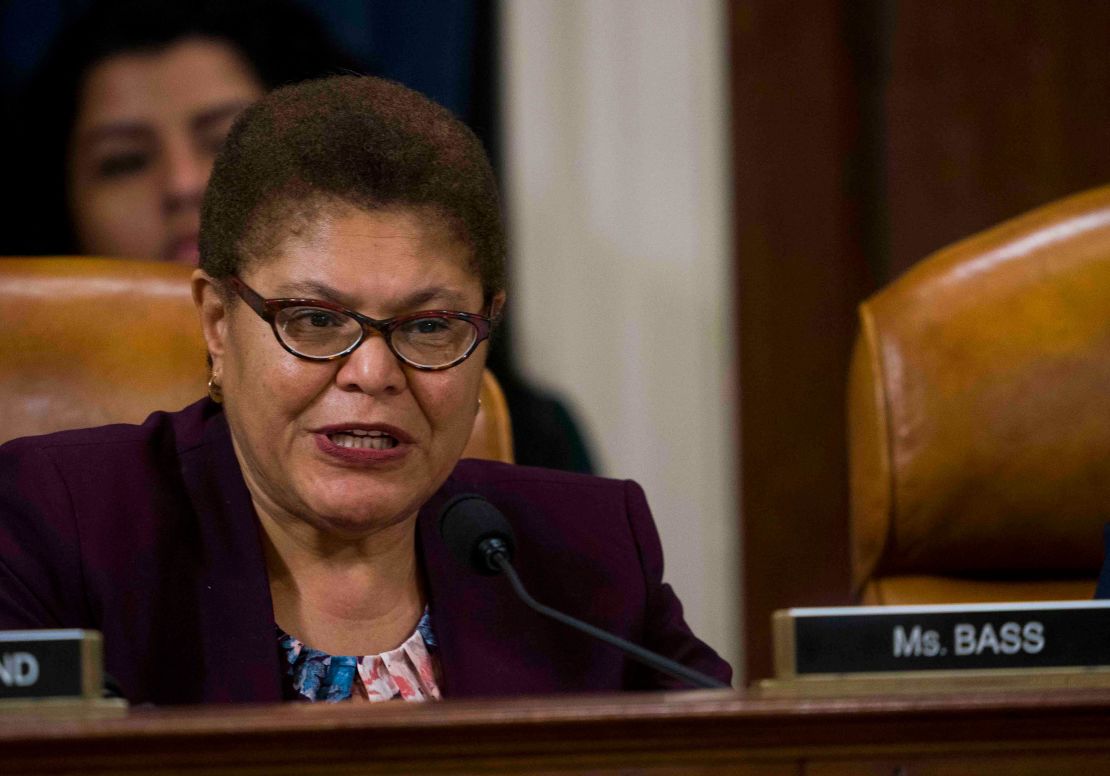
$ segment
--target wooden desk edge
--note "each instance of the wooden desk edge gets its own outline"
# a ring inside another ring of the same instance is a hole
[[[128,769],[144,762],[165,762],[167,771],[254,768],[254,772],[340,769],[354,761],[371,760],[381,769],[432,770],[491,767],[493,762],[529,769],[578,762],[695,764],[816,757],[883,756],[893,753],[966,753],[1096,750],[1110,756],[1110,689],[950,695],[795,699],[766,699],[730,691],[579,696],[444,702],[433,704],[223,706],[189,708],[135,709],[121,719],[5,719],[0,722],[0,752],[27,772],[50,772],[79,763],[89,773]]]

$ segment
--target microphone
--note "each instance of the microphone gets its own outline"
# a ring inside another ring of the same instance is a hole
[[[587,634],[619,649],[637,662],[699,688],[729,688],[727,684],[539,602],[527,592],[511,563],[515,545],[511,526],[502,513],[482,496],[475,494],[462,494],[452,498],[442,509],[439,521],[440,532],[448,548],[459,561],[477,573],[489,576],[504,573],[518,597],[529,607],[542,615]]]

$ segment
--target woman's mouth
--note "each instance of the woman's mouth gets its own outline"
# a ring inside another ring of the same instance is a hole
[[[313,433],[318,449],[335,461],[346,465],[367,466],[379,466],[403,460],[414,447],[414,439],[404,431],[390,424],[369,424],[335,425],[315,429]]]
[[[399,443],[395,437],[385,432],[377,430],[368,430],[355,429],[328,433],[327,438],[337,446],[349,449],[387,450],[396,447]]]
[[[191,235],[171,241],[163,253],[163,260],[195,267],[199,262],[199,254],[198,239],[196,235]]]

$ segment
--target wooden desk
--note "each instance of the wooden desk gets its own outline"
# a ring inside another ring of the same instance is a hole
[[[764,699],[723,691],[407,705],[347,706],[301,705],[134,710],[119,719],[37,719],[29,715],[0,715],[0,771],[6,774],[79,772],[83,774],[134,772],[233,774],[472,773],[719,774],[975,774],[1088,773],[1110,772],[1110,690],[986,693],[966,697],[940,696],[804,700]]]

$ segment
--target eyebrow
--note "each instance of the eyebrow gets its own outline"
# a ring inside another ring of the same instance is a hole
[[[92,145],[104,140],[142,140],[148,138],[152,133],[151,128],[143,122],[129,122],[122,121],[93,127],[82,134],[80,141],[85,144]]]
[[[198,114],[191,119],[190,124],[194,131],[201,131],[223,122],[235,116],[250,105],[250,101],[242,100],[235,100],[217,105]]]
[[[392,306],[394,310],[409,311],[419,311],[431,302],[436,301],[436,309],[461,310],[465,305],[465,295],[459,291],[439,286],[431,286],[414,292],[402,298]],[[332,302],[351,309],[357,309],[357,303],[351,296],[329,285],[315,281],[298,281],[279,285],[276,291],[281,297],[317,299]]]
[[[107,139],[140,140],[148,138],[152,133],[151,124],[141,120],[133,121],[123,120],[94,126],[82,134],[81,142],[91,144]],[[191,117],[189,123],[191,131],[197,132],[206,130],[235,116],[249,105],[250,101],[234,100],[211,107]]]

